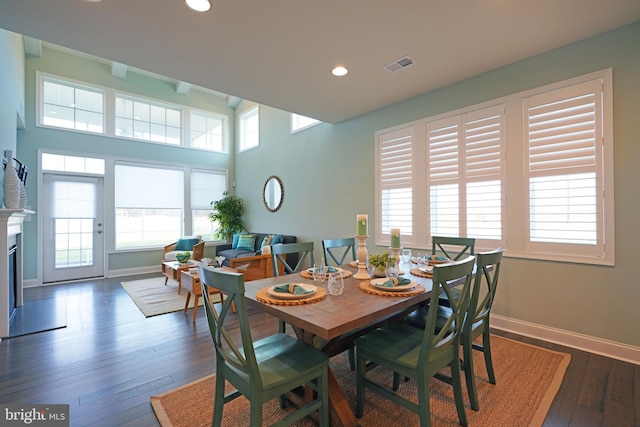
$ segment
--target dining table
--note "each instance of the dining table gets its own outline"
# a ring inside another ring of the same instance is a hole
[[[297,338],[321,350],[331,357],[351,348],[355,338],[391,320],[427,303],[431,296],[432,279],[407,265],[403,277],[411,280],[411,285],[402,291],[392,291],[373,285],[369,279],[361,280],[355,279],[352,274],[358,271],[351,263],[337,267],[343,271],[344,289],[342,295],[330,295],[327,289],[327,280],[315,282],[307,270],[296,273],[245,282],[245,295],[249,304],[282,320],[293,328]],[[343,391],[340,387],[333,373],[329,370],[329,389],[331,425],[350,427],[359,425]],[[306,299],[280,300],[271,297],[274,285],[297,284],[316,285],[317,295]]]

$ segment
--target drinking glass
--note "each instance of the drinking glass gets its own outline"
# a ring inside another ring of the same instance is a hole
[[[403,263],[408,263],[411,261],[412,253],[411,249],[403,249],[402,252],[401,258]]]
[[[334,296],[341,295],[344,290],[344,283],[343,276],[341,272],[337,272],[335,273],[329,273],[328,278],[328,288],[329,294]]]
[[[315,263],[313,267],[312,274],[314,282],[324,282],[328,270],[327,266],[322,263]]]
[[[399,269],[398,265],[399,264],[395,263],[392,265],[387,266],[385,270],[385,274],[387,278],[393,278],[398,277]]]

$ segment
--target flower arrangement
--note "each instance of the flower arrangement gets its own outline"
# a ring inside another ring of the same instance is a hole
[[[370,254],[368,257],[369,264],[380,270],[384,271],[387,267],[392,266],[397,262],[396,258],[391,254],[387,251],[385,251],[380,254]]]

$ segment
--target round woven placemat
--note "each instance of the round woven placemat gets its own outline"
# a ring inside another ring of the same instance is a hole
[[[313,274],[307,270],[302,270],[300,273],[301,277],[308,279],[313,279]],[[345,278],[349,277],[353,274],[350,270],[342,269],[342,277]],[[328,272],[325,276],[325,279],[328,278]]]
[[[263,288],[259,290],[256,294],[256,298],[259,302],[271,304],[276,305],[300,305],[314,303],[322,300],[327,297],[327,293],[326,289],[320,287],[316,287],[316,292],[314,295],[307,298],[297,299],[293,300],[289,299],[282,299],[272,298],[267,292],[267,288]]]
[[[413,268],[410,270],[410,274],[420,277],[427,278],[431,278],[433,277],[433,273],[428,273],[420,270],[416,268]]]
[[[417,295],[425,292],[425,288],[420,284],[416,284],[416,287],[411,290],[403,292],[395,291],[384,291],[377,288],[372,285],[369,280],[364,280],[359,283],[360,289],[367,293],[384,296],[403,297]]]

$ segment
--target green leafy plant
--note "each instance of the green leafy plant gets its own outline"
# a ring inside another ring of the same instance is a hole
[[[209,213],[209,219],[218,224],[218,228],[214,234],[214,238],[224,240],[229,240],[235,234],[245,230],[245,226],[242,220],[242,216],[244,213],[244,201],[240,198],[225,191],[222,198],[219,200],[211,202],[213,211]]]
[[[387,266],[393,266],[397,261],[395,257],[387,251],[385,251],[380,254],[370,254],[368,258],[369,264],[383,271]]]

